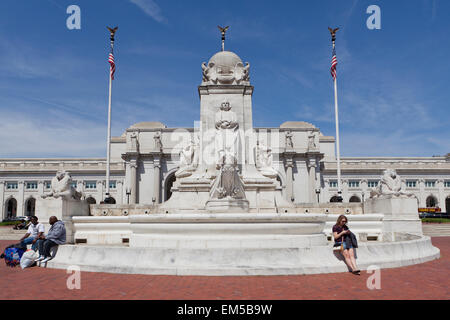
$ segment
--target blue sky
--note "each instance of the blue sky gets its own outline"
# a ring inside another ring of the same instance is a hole
[[[253,98],[254,127],[277,127],[285,121],[308,121],[320,128],[324,135],[335,135],[333,83],[329,72],[331,53],[328,26],[339,26],[337,45],[341,146],[342,156],[422,156],[443,155],[450,152],[450,64],[447,57],[450,50],[449,23],[450,1],[439,0],[377,1],[352,0],[340,1],[242,1],[100,0],[2,0],[0,6],[0,157],[104,157],[106,153],[107,100],[109,67],[107,60],[109,41],[106,26],[119,26],[116,38],[115,56],[117,69],[113,87],[113,108],[112,135],[119,135],[134,123],[144,121],[160,121],[171,127],[192,127],[199,118],[199,100],[197,88],[201,81],[201,64],[220,49],[220,36],[216,25],[230,25],[226,47],[251,64],[251,82],[255,87]],[[81,7],[81,30],[67,30],[66,25],[66,9],[71,3]],[[366,7],[375,3],[381,7],[381,30],[368,30]]]

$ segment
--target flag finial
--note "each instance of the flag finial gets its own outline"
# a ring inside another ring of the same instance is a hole
[[[332,42],[334,43],[336,39],[336,32],[340,29],[338,28],[333,29],[329,27],[328,27],[328,29],[330,32],[332,38]]]
[[[115,34],[118,29],[118,27],[117,26],[113,28],[111,28],[107,26],[108,31],[109,29],[110,34],[111,46],[113,46],[114,42],[114,40]]]
[[[222,51],[224,51],[225,36],[226,32],[229,28],[229,26],[224,27],[218,26],[219,29],[221,33],[222,37]]]

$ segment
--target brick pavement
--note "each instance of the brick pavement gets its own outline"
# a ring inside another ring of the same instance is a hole
[[[47,269],[35,267],[23,270],[19,267],[7,268],[4,261],[0,261],[0,299],[68,299],[169,299],[173,300],[184,299],[229,299],[233,300],[244,299],[298,300],[303,299],[424,299],[450,299],[450,237],[438,237],[431,240],[441,251],[441,258],[424,264],[400,268],[381,270],[381,290],[369,290],[366,286],[366,281],[370,275],[363,271],[359,277],[348,273],[290,276],[237,276],[227,277],[181,276],[131,275],[81,272],[81,290],[68,290],[66,284],[69,274],[64,270]],[[0,249],[15,241],[0,241]]]

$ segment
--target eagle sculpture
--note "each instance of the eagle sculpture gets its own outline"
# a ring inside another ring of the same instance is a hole
[[[110,32],[111,36],[111,39],[114,39],[115,32],[117,31],[118,27],[116,26],[115,28],[111,28],[107,26],[107,28]]]
[[[336,32],[340,29],[338,28],[333,29],[329,27],[328,26],[328,30],[330,31],[332,37],[332,41],[335,41],[336,37]]]
[[[224,34],[225,36],[226,31],[228,30],[229,26],[224,27],[218,26],[219,29],[223,36]]]

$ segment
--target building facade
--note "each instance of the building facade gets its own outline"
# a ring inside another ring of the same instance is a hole
[[[92,204],[99,203],[105,198],[106,187],[105,183],[106,159],[0,159],[0,200],[2,204],[0,214],[3,220],[18,216],[34,215],[35,201],[40,195],[50,189],[50,182],[57,170],[65,170],[71,173],[74,187]],[[439,207],[443,212],[450,212],[450,155],[442,157],[415,157],[387,158],[361,157],[355,158],[345,157],[341,159],[342,181],[342,196],[344,202],[361,202],[369,196],[371,189],[377,187],[383,171],[388,168],[394,168],[402,178],[403,188],[417,196],[421,208]],[[303,163],[294,156],[292,162],[284,160],[278,169],[283,169],[278,178],[285,198],[295,203],[332,202],[337,193],[337,185],[336,162],[331,160],[318,162],[321,172],[321,181],[320,188],[314,189],[314,195],[307,199],[301,198],[301,190],[305,188],[306,182],[305,175],[301,173]],[[177,160],[171,160],[171,155],[162,155],[158,193],[153,192],[154,184],[139,192],[141,197],[148,198],[144,193],[149,193],[152,201],[159,192],[159,203],[168,200],[171,195],[170,189],[175,179],[175,172],[177,168]],[[122,160],[111,164],[110,194],[118,204],[139,203],[139,198],[131,199],[131,189],[126,184],[126,176],[125,171],[126,161]],[[136,176],[141,176],[150,167],[148,176],[155,176],[153,159],[146,164],[144,159]],[[288,186],[289,180],[286,176],[292,172],[292,186]]]
[[[201,119],[193,128],[169,128],[159,122],[142,122],[132,125],[119,137],[111,138],[111,165],[110,194],[117,204],[137,204],[154,205],[167,201],[171,196],[179,167],[186,166],[186,157],[191,147],[201,143],[196,150],[201,150],[199,161],[208,168],[208,130],[216,131],[212,144],[217,144],[217,122],[228,125],[221,135],[231,133],[231,139],[221,145],[227,148],[244,148],[234,153],[242,156],[238,159],[241,172],[251,165],[267,176],[267,167],[274,172],[284,199],[295,204],[308,204],[333,202],[337,194],[337,168],[334,137],[324,136],[319,129],[312,124],[301,121],[288,121],[275,128],[252,128],[252,97],[254,89],[250,84],[249,65],[245,66],[237,55],[228,51],[221,51],[214,55],[207,64],[202,64],[203,80],[198,89],[200,99]],[[34,215],[36,199],[50,188],[50,181],[60,169],[71,173],[73,186],[92,204],[101,203],[106,196],[105,176],[106,158],[66,159],[0,159],[0,217],[4,220],[19,216]],[[401,177],[404,189],[415,194],[419,202],[419,207],[439,207],[443,211],[450,212],[450,154],[440,157],[367,157],[361,158],[345,157],[341,159],[342,185],[343,202],[362,202],[379,183],[380,177],[385,169],[395,169]],[[233,122],[241,124],[239,131],[228,130]],[[248,171],[246,176],[251,177],[252,173]]]

